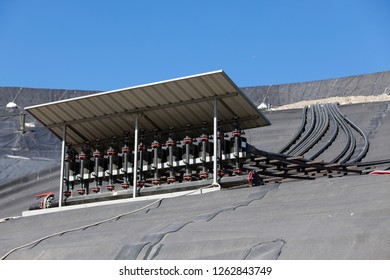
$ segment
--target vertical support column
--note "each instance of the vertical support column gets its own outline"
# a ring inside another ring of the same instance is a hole
[[[65,154],[66,144],[67,130],[67,126],[65,125],[64,124],[63,129],[62,144],[61,163],[60,177],[60,181],[59,198],[58,207],[62,207],[63,192],[64,186],[64,174]]]
[[[133,174],[133,197],[134,199],[137,195],[137,189],[138,169],[138,130],[139,118],[138,114],[135,114],[134,135],[134,155]]]
[[[213,164],[213,184],[214,186],[218,185],[217,178],[217,160],[218,162],[217,153],[218,149],[217,148],[217,142],[218,144],[217,137],[218,137],[217,132],[218,125],[217,120],[218,116],[217,99],[215,96],[214,101],[214,109],[213,128],[213,137],[214,141],[213,150],[214,159]]]

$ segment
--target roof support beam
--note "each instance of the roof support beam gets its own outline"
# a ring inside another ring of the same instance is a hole
[[[140,115],[136,114],[134,116],[134,155],[133,174],[133,197],[134,199],[137,195],[137,186],[138,166],[138,134],[139,116]]]
[[[217,139],[218,135],[217,136],[218,122],[218,102],[217,98],[214,98],[214,105],[213,128],[213,137],[214,141],[213,150],[214,157],[213,166],[213,186],[217,186],[218,185],[217,176],[217,163],[218,159],[217,155],[218,147],[217,148],[218,143]]]
[[[58,207],[62,207],[63,194],[64,186],[64,176],[65,154],[66,144],[67,130],[67,126],[65,125],[63,126],[62,145],[61,161],[60,180],[60,185],[59,194]]]
[[[236,91],[231,93],[227,93],[223,95],[217,96],[213,96],[184,101],[182,101],[161,105],[157,106],[140,108],[136,109],[113,113],[100,116],[95,116],[87,118],[75,120],[52,124],[46,125],[49,129],[51,128],[79,123],[104,119],[108,118],[117,117],[125,115],[138,113],[147,112],[158,110],[179,106],[184,106],[184,105],[200,103],[214,100],[215,99],[220,99],[232,97],[239,95]]]
[[[70,126],[68,127],[69,129],[70,130],[79,137],[85,142],[86,142],[89,140],[83,136],[79,131],[74,128]]]
[[[177,128],[166,130],[159,130],[160,133],[165,134],[171,132],[182,132],[186,130],[188,128],[184,127],[179,127],[181,128]],[[192,124],[191,129],[199,129],[205,127],[210,128],[208,127],[213,127],[213,124],[211,123],[207,123],[209,124]],[[240,118],[240,121],[246,121],[255,120],[259,118],[258,116],[249,116],[251,117],[246,117]],[[222,125],[229,124],[234,122],[234,121],[233,117],[231,120],[220,121],[220,125]],[[155,132],[147,132],[143,135],[146,136],[153,136]]]

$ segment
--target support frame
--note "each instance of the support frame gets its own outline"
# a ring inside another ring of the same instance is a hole
[[[58,202],[58,207],[62,207],[63,198],[64,186],[64,177],[65,159],[66,140],[67,134],[67,125],[64,125],[63,128],[62,142],[61,149],[61,160],[60,179],[59,197]]]

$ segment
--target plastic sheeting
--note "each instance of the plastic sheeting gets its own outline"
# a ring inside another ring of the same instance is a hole
[[[282,184],[273,188],[257,187],[214,192],[206,194],[163,199],[160,204],[155,204],[140,211],[134,211],[151,204],[152,200],[80,209],[22,218],[1,223],[0,257],[17,247],[42,238],[42,242],[38,242],[9,254],[8,259],[172,259],[364,259],[390,259],[390,253],[387,245],[390,241],[389,214],[390,208],[390,193],[387,176],[377,176],[365,175],[329,179],[323,178],[313,181],[294,181]],[[106,219],[119,216],[123,213],[132,213],[106,222],[98,223]],[[46,181],[35,185],[44,188],[52,182]],[[68,232],[50,237],[53,233]]]

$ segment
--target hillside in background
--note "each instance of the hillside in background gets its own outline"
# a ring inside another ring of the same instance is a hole
[[[384,95],[390,95],[390,71],[388,71],[370,74],[337,78],[315,81],[276,85],[245,87],[240,89],[257,105],[264,103],[269,104],[274,107],[278,107],[303,101],[326,99],[334,97],[375,96]]]

